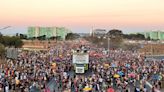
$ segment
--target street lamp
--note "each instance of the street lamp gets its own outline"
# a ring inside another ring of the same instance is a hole
[[[107,41],[108,45],[108,48],[107,48],[109,52],[110,46],[110,37],[106,37],[106,36],[102,38],[107,39],[108,43]]]
[[[104,36],[103,39],[107,39],[107,43],[108,45],[107,50],[109,53],[110,45],[110,37]],[[99,39],[102,37],[98,36]]]

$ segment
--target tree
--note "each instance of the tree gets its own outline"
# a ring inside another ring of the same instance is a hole
[[[4,57],[5,53],[5,49],[4,45],[0,43],[0,55],[1,59]]]
[[[66,40],[74,40],[80,37],[80,35],[75,33],[68,33],[66,36]]]
[[[136,37],[140,40],[145,40],[145,36],[142,34],[137,34]]]
[[[151,39],[149,35],[147,39],[146,37],[146,40],[150,41]]]
[[[18,37],[14,37],[13,35],[11,45],[17,48],[22,46],[23,44],[22,40]]]
[[[9,46],[10,48],[11,44],[11,37],[7,36],[3,36],[2,39],[2,44],[5,46]]]
[[[145,40],[145,36],[142,34],[126,34],[122,37],[124,37],[124,39],[137,40]]]
[[[117,48],[121,47],[121,46],[123,42],[123,32],[121,30],[115,29],[110,30],[107,34],[107,37],[110,38],[110,47],[113,48]],[[107,39],[106,38],[106,40],[107,40]]]
[[[22,40],[18,37],[14,36],[10,37],[11,36],[3,36],[1,39],[1,44],[2,44],[7,47],[11,47],[12,46],[17,47],[21,47],[23,44]]]
[[[50,40],[55,40],[55,36],[51,36],[53,37],[50,37]]]
[[[0,37],[4,36],[3,35],[0,31]]]
[[[3,43],[3,36],[0,32],[0,43]]]
[[[19,33],[16,33],[17,38],[19,35]]]
[[[27,35],[24,34],[20,34],[20,39],[27,39]]]
[[[45,40],[46,39],[46,35],[41,35],[43,36],[38,36],[37,39],[40,40]]]
[[[117,29],[111,29],[113,30],[109,30],[107,34],[107,35],[112,37],[113,36],[123,36],[123,32],[121,30]]]

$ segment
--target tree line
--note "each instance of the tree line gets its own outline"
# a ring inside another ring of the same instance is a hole
[[[85,39],[93,43],[98,46],[107,48],[109,44],[111,49],[112,47],[113,49],[118,48],[126,47],[128,48],[129,46],[131,47],[129,48],[134,47],[136,46],[132,46],[128,45],[124,43],[123,44],[123,40],[127,39],[128,40],[149,40],[142,34],[137,33],[139,34],[123,34],[122,30],[117,29],[113,29],[111,30],[110,30],[105,34],[103,36],[95,35],[97,36],[92,36],[84,37]]]
[[[135,40],[147,40],[147,37],[146,39],[144,35],[139,33],[135,34],[122,34],[124,33],[120,30],[116,29],[111,29],[113,30],[108,31],[107,36],[118,36],[123,38],[121,39]]]
[[[0,32],[0,56],[1,58],[4,57],[5,53],[5,47],[13,47],[17,48],[22,47],[23,43],[21,39],[19,38],[21,37],[15,36],[3,36]]]
[[[18,37],[16,36],[0,36],[0,43],[2,44],[6,47],[13,47],[17,48],[22,46],[23,44],[22,40]]]
[[[20,34],[16,33],[16,37],[19,37],[20,39],[29,40],[37,40],[35,39],[40,40],[48,40],[46,39],[51,40],[61,40],[61,37],[59,36],[53,36],[49,38],[46,37],[46,35],[43,35],[41,36],[28,38],[27,35],[23,34]],[[80,35],[76,33],[69,33],[65,36],[65,40],[74,40],[80,37]]]

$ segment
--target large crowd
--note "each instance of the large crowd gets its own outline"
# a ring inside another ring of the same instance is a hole
[[[90,72],[87,74],[79,74],[73,73],[73,76],[68,72],[74,71],[74,67],[72,63],[72,49],[77,48],[81,49],[83,46],[70,44],[64,45],[66,44],[61,44],[57,46],[52,47],[46,51],[22,51],[16,60],[6,59],[6,64],[0,64],[0,92],[40,92],[52,92],[48,84],[54,79],[54,92],[156,92],[161,89],[162,85],[164,70],[164,61],[152,59],[153,60],[146,60],[144,55],[137,52],[128,51],[120,50],[122,49],[116,50],[111,50],[107,53],[103,53],[103,49],[90,45],[85,45],[84,47],[89,51],[90,57],[89,63],[88,67]],[[55,63],[55,68],[51,65]]]

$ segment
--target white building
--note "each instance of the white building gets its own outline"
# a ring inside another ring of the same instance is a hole
[[[91,34],[90,32],[91,36],[103,36],[107,33],[106,29],[95,29],[91,30]]]

